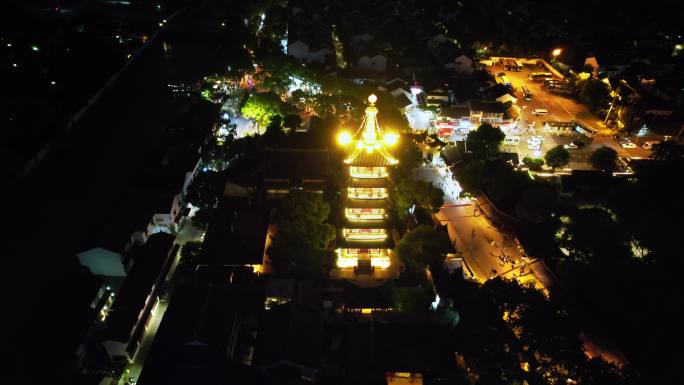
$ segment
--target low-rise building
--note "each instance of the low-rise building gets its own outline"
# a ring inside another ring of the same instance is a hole
[[[449,95],[448,91],[440,87],[438,87],[427,93],[426,101],[428,106],[440,106],[448,104],[449,100]]]
[[[287,194],[294,188],[298,188],[319,193],[323,192],[324,186],[328,171],[329,150],[325,149],[266,149],[264,156],[263,179],[264,187],[267,198],[277,198]]]
[[[159,303],[165,276],[178,250],[178,245],[174,246],[175,237],[165,233],[158,233],[149,237],[148,241],[143,245],[133,247],[126,257],[133,262],[126,279],[116,295],[110,309],[106,309],[107,336],[102,343],[110,357],[127,357],[130,361],[134,357],[144,337],[147,326],[153,316],[155,307]]]
[[[468,103],[470,112],[470,121],[474,124],[489,123],[493,125],[498,125],[502,123],[507,107],[506,105],[497,101],[490,101],[472,100]]]
[[[291,56],[306,62],[311,62],[326,63],[329,56],[334,57],[335,50],[332,38],[332,30],[331,25],[324,20],[318,12],[316,3],[309,3],[306,10],[297,6],[292,8],[292,14],[289,19],[288,30],[287,55]]]

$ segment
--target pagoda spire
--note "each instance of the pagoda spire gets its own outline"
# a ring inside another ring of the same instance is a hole
[[[387,147],[395,145],[398,139],[398,135],[390,132],[381,133],[381,130],[377,120],[378,108],[374,105],[377,100],[377,95],[371,94],[368,98],[369,105],[365,108],[365,115],[360,127],[353,135],[343,132],[337,137],[340,144],[345,145],[355,141],[354,149],[349,157],[345,159],[345,163],[349,164],[361,154],[365,152],[369,154],[376,152],[386,159],[391,164],[395,164],[399,162],[388,152]]]

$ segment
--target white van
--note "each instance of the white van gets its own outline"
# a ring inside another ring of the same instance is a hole
[[[534,109],[532,113],[534,115],[548,115],[548,113],[549,113],[547,109],[539,108],[535,109]]]
[[[521,136],[506,136],[504,140],[504,144],[507,145],[515,145],[519,144],[521,138],[519,137]]]

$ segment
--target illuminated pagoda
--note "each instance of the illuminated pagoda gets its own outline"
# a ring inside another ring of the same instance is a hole
[[[368,98],[369,105],[365,110],[365,118],[356,133],[341,132],[337,139],[339,144],[347,150],[344,161],[347,171],[347,181],[343,196],[344,221],[338,228],[337,261],[338,275],[343,277],[358,274],[374,274],[391,269],[393,244],[391,230],[388,225],[387,216],[390,205],[388,194],[388,168],[397,165],[398,161],[389,153],[388,148],[395,145],[399,138],[397,134],[381,130],[376,117],[378,110],[375,104],[378,98],[372,94]]]

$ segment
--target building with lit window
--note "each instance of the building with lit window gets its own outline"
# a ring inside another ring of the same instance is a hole
[[[346,151],[344,162],[346,170],[346,183],[343,192],[343,223],[338,227],[337,258],[337,276],[346,278],[362,274],[371,274],[381,276],[381,270],[387,272],[392,266],[392,253],[393,245],[392,232],[388,225],[387,218],[390,207],[388,171],[399,162],[389,153],[388,148],[396,144],[399,135],[380,129],[376,116],[378,111],[375,106],[376,96],[372,94],[368,99],[370,105],[366,108],[364,119],[360,127],[355,133],[343,132],[338,136],[338,142]]]

